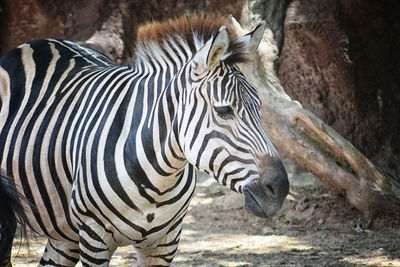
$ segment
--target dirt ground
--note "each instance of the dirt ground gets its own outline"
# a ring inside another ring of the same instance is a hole
[[[290,193],[280,214],[274,218],[266,220],[255,217],[245,211],[242,197],[224,188],[210,179],[203,179],[198,182],[197,193],[192,201],[186,218],[178,252],[171,266],[400,266],[400,220],[378,218],[372,223],[363,220],[360,213],[350,207],[342,200],[319,185],[313,185],[298,187],[291,187]],[[13,266],[36,266],[44,249],[45,239],[29,234],[29,248],[19,239],[15,240],[13,251]],[[112,259],[111,266],[135,265],[136,259],[133,247],[118,248]]]

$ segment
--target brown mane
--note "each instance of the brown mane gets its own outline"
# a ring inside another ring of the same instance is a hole
[[[137,38],[137,42],[141,47],[145,47],[150,42],[159,44],[161,48],[164,40],[175,39],[180,35],[186,41],[192,51],[195,52],[195,48],[193,34],[196,32],[199,37],[202,37],[205,42],[211,38],[217,33],[221,26],[226,25],[226,17],[218,17],[214,15],[209,16],[203,15],[195,15],[197,16],[189,17],[185,16],[174,19],[170,19],[164,22],[151,22],[146,24],[138,29]],[[230,32],[229,31],[230,41],[228,52],[231,55],[223,61],[229,64],[232,64],[240,62],[246,62],[249,60],[249,56],[245,51],[243,44],[236,42],[237,36]]]

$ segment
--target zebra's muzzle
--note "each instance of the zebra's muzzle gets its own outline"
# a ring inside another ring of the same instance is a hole
[[[251,213],[259,217],[267,218],[277,214],[280,210],[289,190],[289,184],[286,172],[281,162],[274,164],[274,168],[269,168],[260,179],[255,179],[243,187],[243,194],[245,198],[245,208]]]

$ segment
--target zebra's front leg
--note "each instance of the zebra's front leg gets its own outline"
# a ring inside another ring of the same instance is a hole
[[[79,241],[79,248],[80,258],[83,266],[108,266],[112,256],[117,246],[110,233],[106,232],[105,230],[98,226],[93,227],[86,225],[81,225],[79,233],[80,238]]]
[[[44,252],[40,262],[38,266],[75,266],[78,261],[79,261],[79,257],[78,242],[62,241],[52,239],[48,239],[48,241]]]
[[[181,232],[182,226],[181,222],[173,226],[162,239],[160,239],[154,247],[136,248],[137,253],[138,255],[138,259],[137,266],[170,266],[171,263],[175,255],[177,250]]]

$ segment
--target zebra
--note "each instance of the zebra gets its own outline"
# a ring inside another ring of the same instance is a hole
[[[30,204],[22,202],[29,227],[35,232],[49,238],[39,266],[73,266],[80,260],[83,266],[107,266],[117,246],[133,245],[137,253],[138,266],[169,266],[177,251],[183,221],[196,186],[196,170],[210,174],[221,184],[243,196],[246,210],[259,217],[270,217],[280,210],[289,189],[287,174],[277,152],[263,128],[260,112],[261,103],[256,90],[246,79],[238,67],[240,63],[249,64],[264,34],[265,22],[261,22],[250,32],[240,37],[234,36],[225,25],[225,18],[201,15],[145,24],[138,30],[135,56],[128,65],[120,66],[101,53],[68,40],[52,39],[38,40],[23,44],[12,50],[0,59],[0,158],[2,174],[13,179],[20,193]],[[1,238],[11,235],[1,227]],[[0,255],[6,262],[9,255]]]

